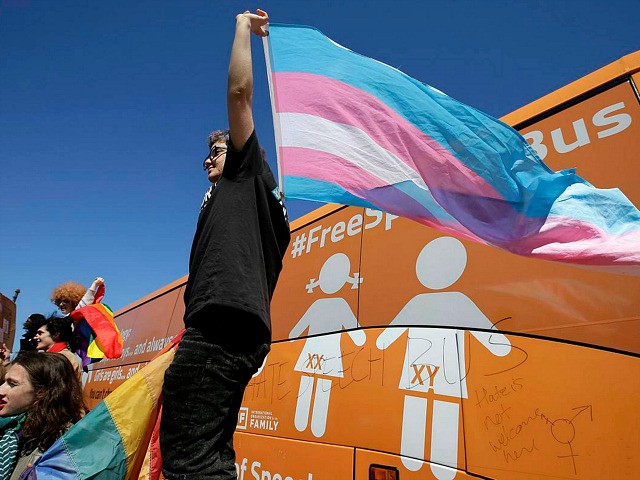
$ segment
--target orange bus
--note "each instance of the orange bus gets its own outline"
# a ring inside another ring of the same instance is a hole
[[[369,209],[327,205],[292,223],[292,239],[272,305],[273,345],[267,359],[246,390],[235,435],[238,479],[281,480],[498,478],[503,479],[567,478],[572,479],[637,478],[640,467],[640,278],[524,257],[455,238],[394,215]],[[623,58],[504,117],[528,139],[548,165],[556,170],[577,166],[577,172],[599,188],[619,187],[635,205],[640,205],[640,102],[640,51]],[[84,389],[87,403],[92,407],[139,369],[182,329],[184,277],[117,312],[116,320],[124,335],[123,357],[94,364]]]

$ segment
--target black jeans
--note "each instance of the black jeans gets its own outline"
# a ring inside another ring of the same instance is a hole
[[[266,328],[253,322],[239,322],[226,318],[238,327],[211,332],[209,328],[188,327],[172,363],[165,373],[163,389],[163,408],[160,432],[160,443],[163,462],[163,475],[169,480],[219,480],[236,479],[235,454],[233,447],[233,436],[245,388],[252,376],[262,364],[270,348],[270,336]],[[224,325],[217,314],[216,325]]]

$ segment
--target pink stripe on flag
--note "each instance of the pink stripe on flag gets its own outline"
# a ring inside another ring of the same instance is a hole
[[[640,273],[640,252],[637,247],[640,243],[640,230],[636,230],[620,235],[612,235],[592,224],[577,219],[565,217],[548,217],[538,234],[514,243],[509,250],[515,253],[529,256],[533,253],[538,258],[571,263],[597,266],[618,265],[628,265],[636,269],[636,274]]]
[[[430,188],[439,189],[497,199],[503,198],[490,184],[469,168],[437,141],[424,133],[374,96],[362,90],[337,80],[314,74],[302,73],[280,72],[273,75],[278,87],[289,94],[276,98],[276,109],[278,113],[302,113],[321,117],[334,122],[353,126],[363,131],[373,139],[378,145],[391,152],[422,177]],[[361,105],[359,109],[348,108],[347,105]],[[331,102],[327,99],[339,99],[339,102]],[[420,166],[416,165],[413,159],[420,161]]]

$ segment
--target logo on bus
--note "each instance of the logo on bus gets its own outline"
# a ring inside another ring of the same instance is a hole
[[[632,116],[626,113],[620,111],[626,107],[623,101],[618,103],[608,106],[595,113],[591,119],[592,125],[596,127],[606,127],[597,131],[597,138],[602,139],[620,133],[630,126],[632,122]],[[562,128],[556,128],[550,132],[551,140],[551,145],[558,154],[566,154],[578,148],[589,144],[592,140],[589,135],[584,118],[580,118],[572,122],[573,128],[573,132],[563,132]],[[545,137],[542,131],[538,130],[534,130],[523,134],[524,137],[537,152],[540,158],[544,160],[548,153],[548,149],[549,141]],[[576,140],[567,142],[568,138]]]
[[[238,419],[236,429],[241,430],[253,429],[254,430],[277,431],[279,423],[279,419],[273,415],[273,412],[267,411],[254,410],[250,411],[248,407],[240,407],[238,415]]]
[[[246,430],[247,428],[249,414],[249,410],[248,407],[241,407],[239,411],[238,417],[237,426],[236,428],[242,430]]]

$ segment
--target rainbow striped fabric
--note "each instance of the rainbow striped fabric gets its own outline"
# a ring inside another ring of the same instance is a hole
[[[165,371],[173,359],[176,347],[183,334],[179,334],[157,357],[127,380],[76,424],[47,450],[21,478],[28,480],[87,480],[138,479],[159,480],[161,473],[161,463],[158,438],[160,398]]]
[[[265,47],[279,162],[285,194],[289,197],[376,208],[409,218],[448,233],[492,245],[518,254],[553,260],[614,268],[616,272],[640,273],[640,212],[618,189],[599,190],[570,170],[554,172],[545,165],[533,149],[517,131],[489,115],[463,104],[385,64],[358,54],[337,44],[314,28],[273,24],[265,41]]]
[[[122,352],[123,344],[123,340],[120,332],[114,320],[113,312],[107,305],[100,303],[96,303],[74,310],[70,315],[74,323],[74,331],[81,344],[79,354],[83,361],[83,367],[94,361],[104,358],[119,358]]]

